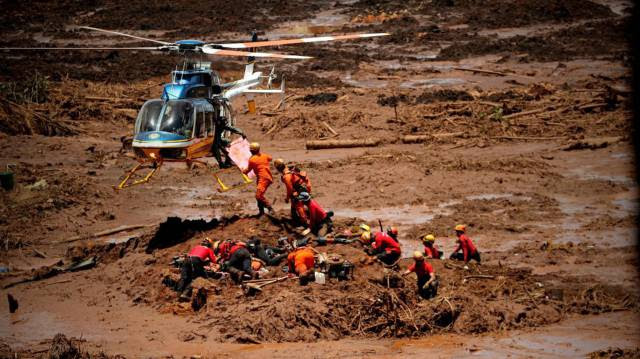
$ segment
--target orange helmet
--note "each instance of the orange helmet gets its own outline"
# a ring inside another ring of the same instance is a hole
[[[393,226],[388,229],[388,234],[394,237],[397,237],[398,233],[398,228],[394,226]]]
[[[465,232],[466,230],[466,226],[462,224],[457,224],[459,225],[456,225],[454,229],[456,230],[454,231]]]

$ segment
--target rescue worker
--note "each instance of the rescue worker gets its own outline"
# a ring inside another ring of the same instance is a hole
[[[222,264],[222,270],[228,272],[236,283],[242,282],[244,275],[248,275],[253,279],[257,278],[257,273],[252,270],[251,255],[247,248],[246,244],[242,242],[224,241],[218,248],[220,258],[219,260]]]
[[[219,165],[219,167],[223,169],[232,167],[234,163],[229,156],[227,148],[230,144],[229,140],[223,137],[224,132],[227,131],[240,135],[244,139],[246,139],[246,135],[239,129],[230,125],[226,117],[219,115],[219,106],[214,106],[218,111],[215,111],[214,124],[214,136],[212,146],[212,153]],[[222,159],[222,155],[224,155],[224,160]]]
[[[425,259],[423,254],[416,250],[413,255],[414,263],[408,267],[408,269],[401,275],[405,276],[413,272],[417,277],[417,282],[418,294],[425,299],[429,299],[434,297],[437,295],[437,291],[439,284],[434,269]]]
[[[252,142],[250,145],[250,150],[252,154],[248,162],[248,167],[243,170],[244,175],[252,171],[253,171],[256,176],[256,181],[257,185],[255,197],[256,198],[259,211],[259,215],[263,215],[266,207],[272,214],[273,209],[269,201],[266,199],[265,194],[268,188],[273,183],[273,177],[269,165],[272,159],[271,155],[265,154],[260,152],[260,144],[256,142]]]
[[[297,170],[293,166],[289,167],[286,166],[283,158],[274,159],[274,166],[281,174],[281,181],[285,184],[286,192],[285,203],[291,203],[291,216],[294,221],[300,224],[305,224],[308,222],[303,203],[297,199],[297,198],[302,191],[311,194],[311,184],[310,180],[306,174],[306,172]]]
[[[436,245],[435,244],[435,236],[431,234],[427,234],[429,235],[425,235],[422,239],[422,241],[424,248],[424,255],[426,258],[437,259],[442,259],[443,253],[437,249]]]
[[[401,255],[401,249],[400,244],[384,232],[377,232],[372,234],[369,232],[364,232],[361,236],[361,241],[364,243],[371,243],[371,250],[368,251],[368,254],[373,255],[382,262],[387,265],[392,265],[397,262]]]
[[[333,215],[333,211],[326,212],[316,201],[311,198],[310,194],[306,192],[301,192],[297,199],[306,206],[308,211],[308,221],[305,225],[313,234],[320,237],[324,237],[333,230],[333,223],[331,218]]]
[[[466,230],[466,225],[459,224],[454,227],[456,234],[457,238],[457,247],[453,251],[450,257],[450,259],[460,260],[465,262],[466,265],[471,259],[475,259],[479,264],[481,261],[480,254],[470,238],[465,234]],[[458,253],[461,249],[462,253]]]
[[[279,264],[283,259],[287,257],[287,254],[284,249],[276,247],[269,246],[262,244],[259,238],[254,236],[247,243],[247,247],[253,256],[261,260],[268,266],[275,266]]]
[[[190,250],[186,259],[182,264],[181,271],[181,276],[176,289],[180,294],[180,300],[189,300],[189,286],[192,281],[198,277],[205,277],[205,266],[211,263],[217,263],[216,256],[211,248],[212,244],[211,239],[207,238],[201,242],[201,244],[194,247]]]
[[[387,228],[387,235],[388,235],[397,242],[398,242],[398,228],[394,226],[392,226]]]
[[[297,249],[289,254],[287,258],[289,272],[289,276],[298,275],[300,280],[300,285],[306,285],[309,281],[314,279],[315,254],[312,248],[308,247],[303,247]]]

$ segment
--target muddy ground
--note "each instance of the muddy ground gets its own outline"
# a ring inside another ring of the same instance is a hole
[[[317,250],[342,255],[357,265],[353,281],[301,286],[290,279],[249,298],[228,280],[198,283],[207,301],[180,303],[162,280],[177,276],[169,261],[205,237],[245,239],[255,235],[272,244],[282,235],[297,235],[287,226],[283,187],[277,182],[267,192],[279,213],[275,218],[256,218],[252,187],[225,193],[216,192],[210,168],[168,164],[148,184],[116,192],[112,188],[134,163],[131,152],[122,149],[122,138],[131,135],[137,109],[145,99],[157,97],[179,57],[135,52],[95,52],[0,53],[0,166],[11,164],[17,180],[14,192],[0,191],[0,257],[2,297],[11,294],[20,304],[12,315],[4,298],[0,307],[1,355],[28,357],[55,356],[65,349],[80,355],[122,355],[126,357],[221,357],[306,356],[408,356],[429,354],[441,356],[637,357],[639,339],[637,229],[638,189],[635,176],[631,100],[631,1],[469,1],[249,1],[229,3],[109,2],[3,3],[1,46],[146,45],[135,40],[107,37],[73,29],[73,25],[92,25],[170,41],[189,37],[221,42],[246,39],[251,29],[270,39],[356,31],[388,31],[391,36],[374,40],[277,48],[273,51],[315,56],[307,62],[273,62],[289,86],[285,108],[276,109],[279,98],[258,97],[258,114],[247,114],[242,100],[235,101],[238,124],[271,155],[299,163],[312,177],[316,200],[336,213],[339,230],[364,222],[399,226],[405,258],[420,247],[418,236],[432,232],[447,254],[454,248],[452,226],[464,222],[483,255],[483,264],[466,270],[448,261],[432,262],[442,281],[438,298],[418,301],[412,276],[395,288],[387,288],[380,265],[362,263],[363,251],[359,245],[328,245]],[[330,139],[381,139],[378,147],[306,151],[305,140]],[[242,75],[241,60],[213,61],[227,81]],[[58,269],[94,257],[97,265],[85,271],[62,272]],[[404,143],[407,135],[427,135],[425,143]],[[124,226],[132,229],[108,235],[94,236]],[[267,72],[273,63],[263,61],[258,65]],[[270,276],[282,275],[281,268],[271,268]]]

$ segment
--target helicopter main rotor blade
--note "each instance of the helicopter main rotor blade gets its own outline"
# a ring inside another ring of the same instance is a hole
[[[201,48],[203,53],[211,55],[226,56],[256,57],[270,58],[293,59],[309,59],[312,58],[308,56],[292,55],[272,53],[258,52],[238,51],[232,50],[218,49],[204,46]]]
[[[112,34],[122,36],[133,38],[146,41],[149,41],[165,45],[171,45],[172,43],[167,42],[163,41],[146,38],[128,34],[119,32],[92,27],[86,26],[79,26],[79,28],[96,31]]]
[[[216,44],[211,44],[213,45],[228,48],[239,49],[272,46],[306,43],[324,42],[331,41],[352,39],[378,37],[391,35],[388,33],[363,33],[361,34],[355,34],[331,36],[315,37],[294,39],[290,39],[266,41],[236,43]]]
[[[159,51],[162,50],[162,47],[9,47],[5,48],[0,48],[0,51],[15,50],[155,50]]]

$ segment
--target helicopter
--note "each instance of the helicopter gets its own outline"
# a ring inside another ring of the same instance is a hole
[[[78,28],[155,43],[158,46],[140,47],[48,47],[4,48],[0,50],[112,50],[156,51],[184,55],[183,64],[171,73],[171,82],[164,85],[160,98],[147,100],[142,106],[135,120],[132,147],[138,164],[128,171],[120,183],[113,188],[118,190],[148,182],[165,162],[185,162],[189,168],[196,163],[207,164],[199,158],[214,156],[222,170],[239,170],[237,166],[232,167],[227,147],[231,143],[230,138],[233,132],[246,137],[235,125],[231,100],[240,95],[246,96],[248,112],[256,113],[254,94],[280,94],[284,104],[285,80],[281,78],[279,90],[271,88],[272,81],[277,78],[274,66],[268,75],[254,70],[255,58],[266,58],[303,60],[312,58],[307,56],[254,51],[261,47],[323,42],[387,36],[389,33],[367,33],[260,41],[254,31],[250,42],[224,43],[208,43],[198,40],[182,40],[171,42],[147,38],[121,32],[80,25]],[[209,61],[204,61],[205,56],[247,57],[243,78],[223,84],[218,72],[213,70]],[[228,187],[222,181],[217,171],[214,175],[220,186],[220,191],[226,191],[239,186]],[[142,169],[150,170],[139,179],[132,180],[133,176]],[[243,182],[240,186],[251,183],[251,179],[240,171]],[[268,88],[258,88],[266,80]]]

